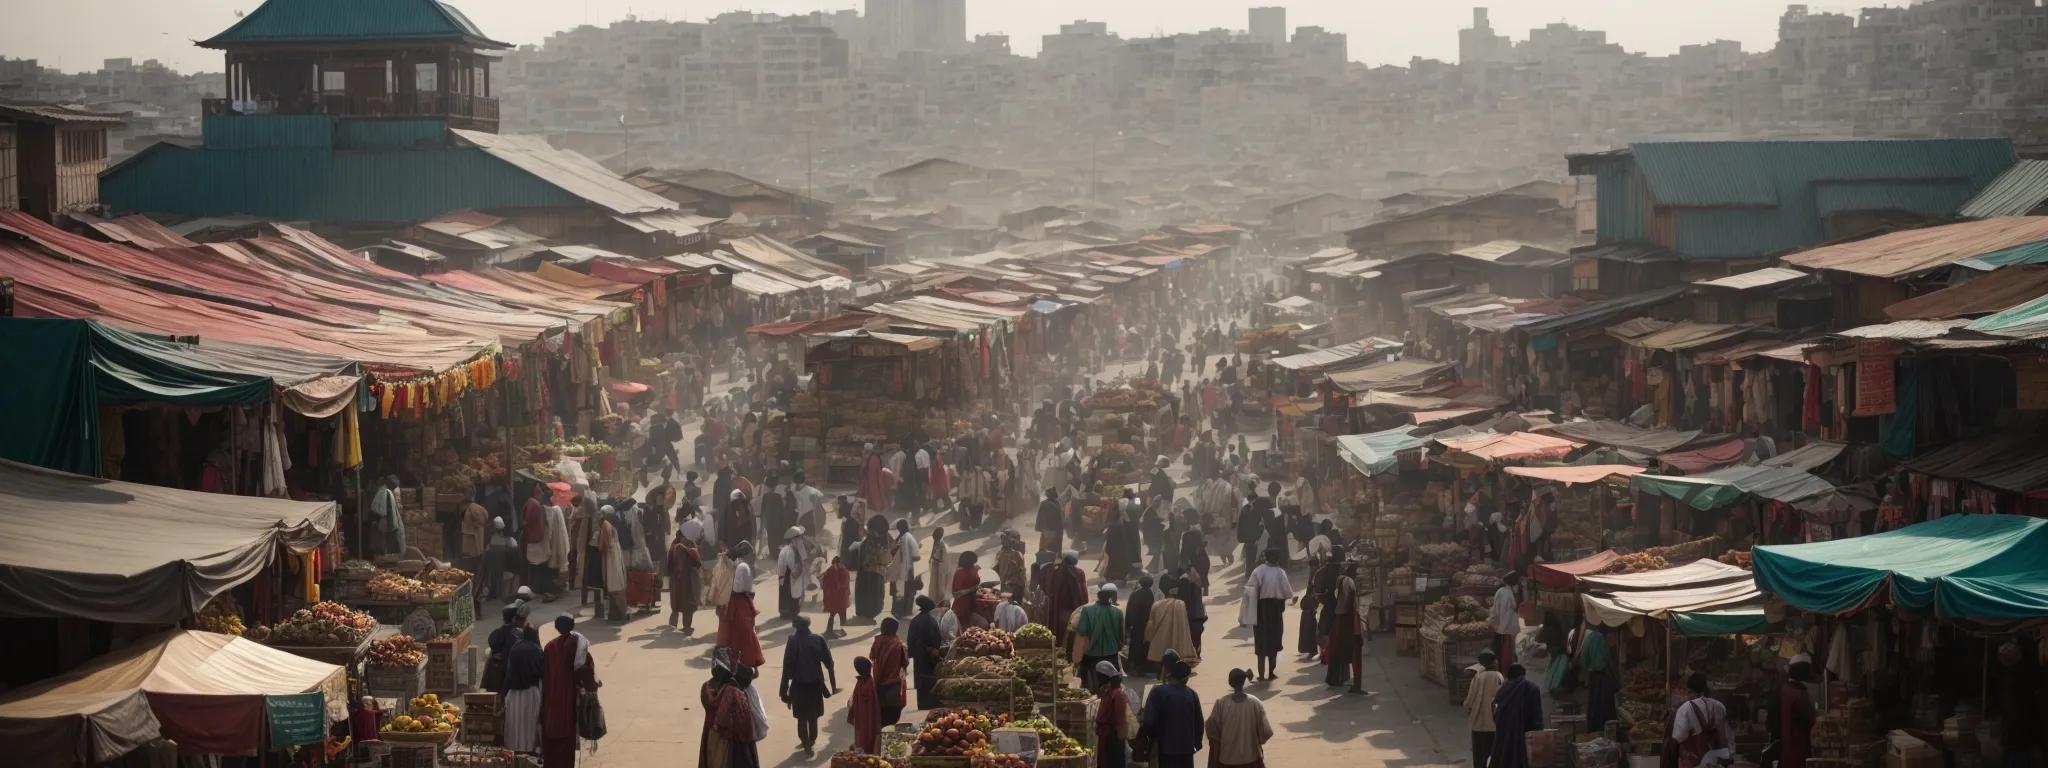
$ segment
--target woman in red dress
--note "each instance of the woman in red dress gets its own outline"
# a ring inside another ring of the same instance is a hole
[[[962,629],[974,626],[986,626],[987,618],[978,616],[979,606],[978,594],[981,584],[977,553],[969,551],[960,554],[951,585],[953,597],[952,611]]]

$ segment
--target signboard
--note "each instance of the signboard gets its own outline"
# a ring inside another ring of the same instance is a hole
[[[1006,728],[995,729],[990,735],[998,754],[1018,755],[1029,762],[1036,762],[1040,748],[1040,737],[1037,731],[1029,728]]]
[[[277,747],[319,743],[325,740],[326,721],[323,693],[315,692],[302,694],[266,696],[266,706],[270,728],[270,744]]]
[[[1857,370],[1854,416],[1865,416],[1890,414],[1896,411],[1895,353],[1890,339],[1859,340],[1855,345]]]

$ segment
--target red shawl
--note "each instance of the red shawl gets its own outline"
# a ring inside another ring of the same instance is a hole
[[[544,650],[544,666],[542,712],[543,739],[576,738],[575,725],[578,687],[595,681],[594,668],[587,655],[581,668],[575,665],[579,635],[571,633],[559,635],[548,643]]]
[[[866,677],[857,680],[848,709],[848,723],[853,726],[856,750],[863,754],[877,754],[879,749],[879,699],[874,679]]]
[[[969,620],[978,610],[978,591],[981,581],[978,566],[962,566],[957,568],[953,576],[951,589],[954,594],[952,610],[961,627],[965,628],[969,626]]]
[[[714,709],[709,713],[712,729],[719,737],[732,741],[754,742],[754,721],[750,706],[745,695],[737,688],[727,684],[713,695]]]
[[[872,664],[876,687],[901,686],[907,661],[907,647],[901,639],[895,636],[879,635],[872,641],[868,656]]]
[[[847,610],[851,602],[850,583],[850,573],[843,564],[834,564],[823,573],[821,580],[823,610],[828,614],[837,614]]]
[[[888,510],[891,493],[883,469],[883,465],[880,456],[870,453],[863,460],[858,479],[858,495],[864,499],[871,512],[883,512]]]

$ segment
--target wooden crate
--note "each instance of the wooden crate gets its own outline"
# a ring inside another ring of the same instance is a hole
[[[1413,603],[1396,603],[1394,610],[1394,622],[1397,627],[1418,627],[1421,621],[1422,611],[1421,605]]]
[[[405,534],[408,546],[416,548],[429,558],[444,558],[446,554],[443,526],[440,522],[407,523]]]
[[[1476,673],[1470,669],[1466,667],[1459,667],[1449,671],[1447,684],[1448,698],[1449,703],[1454,706],[1462,706],[1471,686]]]
[[[1426,637],[1420,637],[1419,642],[1420,674],[1423,679],[1442,685],[1447,684],[1446,669],[1446,658],[1447,642],[1441,639]]]
[[[407,669],[393,669],[371,666],[365,678],[365,688],[374,696],[396,699],[402,702],[419,696],[425,692],[426,666],[424,660],[420,665]]]
[[[1411,627],[1395,627],[1395,651],[1398,656],[1417,656],[1420,652],[1420,644],[1419,629]]]
[[[496,745],[501,743],[502,735],[500,716],[496,713],[465,713],[460,728],[460,739],[463,743],[483,745]]]

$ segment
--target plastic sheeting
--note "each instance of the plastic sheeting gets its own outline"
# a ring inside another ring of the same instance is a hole
[[[1439,440],[1447,449],[1487,460],[1519,459],[1526,458],[1551,459],[1560,458],[1583,444],[1574,441],[1527,432]]]
[[[1339,454],[1358,471],[1367,476],[1390,473],[1397,469],[1399,452],[1423,447],[1429,439],[1408,434],[1414,427],[1400,427],[1376,433],[1337,436]]]
[[[301,554],[318,546],[335,527],[337,504],[214,494],[104,480],[0,461],[0,547],[0,618],[74,616],[115,623],[173,624],[195,612],[217,595],[255,576],[276,557],[280,546]]]
[[[1630,479],[1634,487],[1646,493],[1678,499],[1698,510],[1711,510],[1735,504],[1748,494],[1786,503],[1798,502],[1833,491],[1833,485],[1809,473],[1791,468],[1756,465],[1728,467],[1690,476],[1671,476],[1639,474]]]
[[[1620,556],[1615,550],[1609,549],[1588,557],[1563,563],[1536,563],[1531,568],[1531,576],[1544,586],[1556,589],[1565,589],[1574,586],[1580,577],[1603,571],[1617,561]]]
[[[1664,618],[1675,612],[1696,612],[1756,603],[1761,605],[1762,595],[1754,583],[1747,581],[1733,581],[1720,584],[1604,594],[1581,594],[1587,620],[1606,626],[1620,626],[1637,617]]]
[[[1810,612],[1840,614],[1880,604],[1888,588],[1892,605],[1908,613],[1933,614],[1951,620],[2006,621],[2048,617],[2048,549],[2048,520],[2010,515],[1954,515],[1887,532],[1830,542],[1755,547],[1754,558],[1757,585],[1797,608]]]
[[[178,743],[182,754],[254,755],[265,745],[266,696],[323,692],[328,724],[346,718],[347,683],[342,667],[301,657],[237,637],[194,630],[174,630],[145,640],[65,675],[0,697],[0,741],[9,744],[13,759],[28,759],[12,748],[23,743],[46,742],[76,728],[79,716],[96,711],[92,726],[104,736],[92,749],[132,748],[153,738],[156,731]],[[80,756],[72,747],[37,765],[73,765]],[[148,710],[114,707],[138,693],[148,696]]]
[[[1508,467],[1504,470],[1507,474],[1560,483],[1568,485],[1598,482],[1615,475],[1628,476],[1642,473],[1646,468],[1630,465],[1571,465],[1567,466]]]

